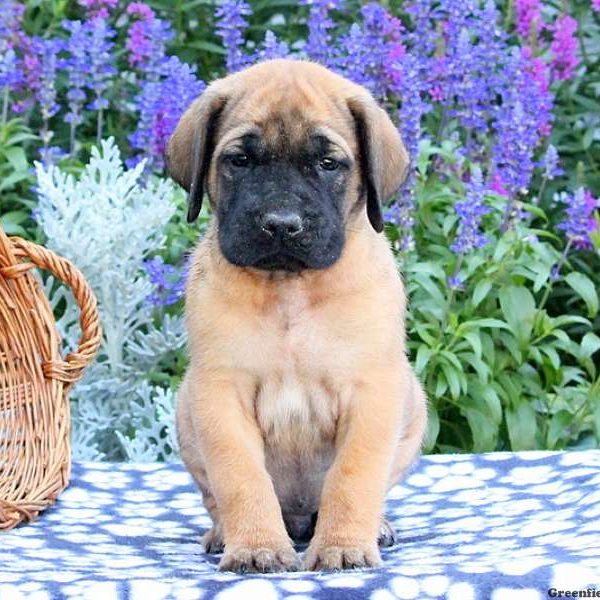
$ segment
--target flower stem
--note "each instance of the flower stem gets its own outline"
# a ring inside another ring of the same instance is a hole
[[[97,146],[100,146],[102,138],[103,120],[103,109],[99,109],[98,113],[97,124]]]
[[[2,118],[2,124],[3,128],[6,125],[8,117],[9,92],[8,86],[5,86],[3,92]]]
[[[546,287],[545,291],[538,309],[538,312],[540,315],[548,299],[552,289],[552,279],[549,277]],[[557,264],[557,269],[559,272],[561,268],[565,261],[572,244],[572,240],[569,239],[561,255]]]
[[[542,198],[547,184],[548,178],[545,174],[540,185],[539,191],[536,198],[535,204],[539,206],[541,203]]]
[[[455,288],[451,286],[446,309],[444,313],[442,323],[440,329],[440,342],[447,326],[448,321],[448,317],[453,303],[455,295]],[[464,257],[463,253],[459,254],[453,274],[451,277],[452,279],[457,277],[463,262]]]
[[[72,157],[74,156],[75,148],[75,141],[76,125],[72,122],[71,121],[70,128],[70,156]]]

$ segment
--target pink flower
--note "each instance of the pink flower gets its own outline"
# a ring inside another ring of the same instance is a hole
[[[96,18],[100,18],[107,19],[109,12],[109,10],[115,8],[119,0],[78,0],[79,4],[84,7],[90,16]]]
[[[499,195],[508,197],[510,194],[508,190],[505,187],[501,177],[497,172],[493,177],[489,185],[490,189]]]
[[[155,17],[155,13],[151,7],[144,3],[140,2],[134,2],[129,4],[126,10],[127,13],[138,16],[142,20],[150,20]]]
[[[578,24],[576,20],[568,15],[561,15],[556,21],[553,29],[554,33],[554,37],[550,47],[552,57],[551,68],[553,79],[560,80],[565,80],[572,77],[578,64],[577,49],[578,43],[575,37]]]
[[[539,26],[541,21],[541,11],[540,0],[516,0],[515,4],[516,16],[516,29],[520,36],[527,37],[532,34],[536,36],[539,30]]]
[[[592,6],[593,10],[598,11],[600,11],[600,0],[592,0]]]

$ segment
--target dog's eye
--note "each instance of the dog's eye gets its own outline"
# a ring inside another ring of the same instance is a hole
[[[243,167],[248,166],[249,162],[249,158],[247,154],[241,152],[236,154],[229,156],[229,160],[234,166],[239,167]]]
[[[336,170],[339,166],[339,162],[334,159],[330,157],[323,157],[322,159],[321,157],[319,164],[322,169],[330,171]]]

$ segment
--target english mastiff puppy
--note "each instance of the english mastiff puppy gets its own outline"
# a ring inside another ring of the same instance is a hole
[[[383,232],[382,203],[398,189],[407,169],[408,157],[397,129],[367,90],[318,65],[306,61],[272,60],[213,82],[183,115],[168,145],[167,160],[171,176],[189,193],[188,221],[196,220],[206,193],[215,217],[193,255],[186,293],[190,364],[178,395],[177,424],[181,455],[201,491],[214,527],[202,539],[207,552],[224,552],[219,569],[240,572],[269,572],[302,567],[292,541],[310,541],[302,566],[310,571],[380,566],[379,546],[394,543],[394,532],[383,516],[385,492],[403,475],[419,453],[426,422],[426,398],[408,362],[405,345],[405,293],[395,260]]]

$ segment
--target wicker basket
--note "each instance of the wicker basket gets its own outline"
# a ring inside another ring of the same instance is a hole
[[[0,529],[10,529],[25,520],[32,520],[44,509],[53,503],[68,483],[70,472],[70,417],[68,395],[70,387],[81,377],[83,369],[94,359],[101,337],[95,296],[79,271],[69,262],[48,250],[19,238],[8,238],[0,227]],[[60,339],[49,303],[32,271],[36,267],[44,268],[70,286],[81,311],[80,322],[82,333],[78,350],[63,359],[60,354]]]

